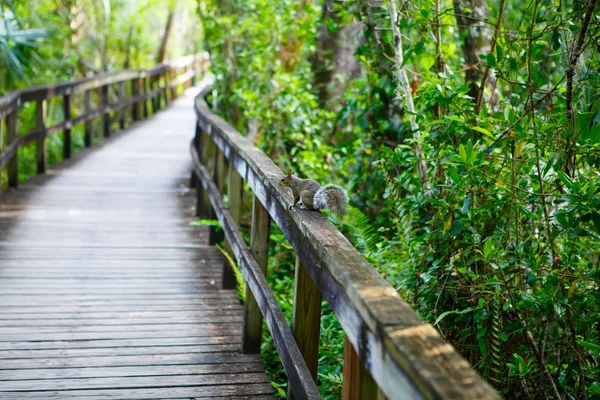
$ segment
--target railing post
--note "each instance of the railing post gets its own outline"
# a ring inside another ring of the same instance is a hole
[[[120,111],[119,116],[120,114],[119,123],[119,129],[122,130],[125,128],[126,118],[126,111],[124,106]],[[119,86],[118,95],[119,101],[123,101],[126,97],[125,90],[125,83],[126,82],[123,81],[119,82]]]
[[[46,136],[44,133],[44,136],[36,141],[36,168],[38,174],[43,174],[46,172],[47,160],[47,151]],[[47,101],[45,99],[36,101],[36,130],[43,130],[46,128],[47,106]]]
[[[18,185],[18,148],[7,164],[8,187],[16,188]],[[8,115],[6,119],[7,129],[7,147],[13,142],[17,139],[17,118],[18,110],[15,110],[14,112]]]
[[[71,95],[63,95],[63,112],[64,120],[67,124],[63,132],[63,159],[67,159],[71,157],[72,149],[72,133],[70,125],[71,113]]]
[[[110,137],[110,113],[107,108],[103,113],[103,134],[105,138]],[[102,88],[102,106],[109,106],[109,85],[103,85]]]
[[[362,362],[353,346],[345,335],[344,346],[343,384],[342,395],[342,400],[383,400],[385,397],[378,388],[376,383]]]
[[[221,195],[224,193],[225,183],[225,176],[226,178],[225,169],[226,171],[225,158],[223,152],[215,145],[213,140],[214,151],[213,162],[213,179],[217,186]],[[217,230],[217,227],[213,226],[210,226],[209,233],[209,245],[213,245],[222,241],[224,236],[223,230]],[[211,218],[215,219],[214,218],[214,210],[211,214]]]
[[[159,99],[160,93],[156,93],[151,99],[152,105],[152,111],[154,115],[159,109]],[[154,91],[157,87],[157,81],[156,76],[153,76],[149,79],[151,79],[150,86],[151,87],[151,91]]]
[[[230,164],[229,172],[228,195],[228,207],[230,215],[237,226],[239,228],[242,212],[242,207],[243,185],[241,176],[237,172],[234,167]],[[228,262],[225,262],[223,267],[222,282],[223,289],[234,289],[236,286],[236,280],[234,272]],[[233,257],[234,255],[230,244],[226,239],[225,243],[224,250]]]
[[[164,108],[168,107],[169,103],[168,96],[168,86],[167,71],[163,71],[160,76],[161,76],[163,82],[163,86],[162,94],[161,92],[164,102],[164,106],[161,106],[161,109]]]
[[[202,132],[197,125],[197,130],[200,130],[199,137],[199,150],[200,160],[205,167],[210,171],[212,168],[213,159],[211,158],[214,154],[214,148],[215,144],[208,134]],[[214,213],[207,192],[201,184],[198,184],[197,191],[196,216],[200,218],[214,218]]]
[[[260,202],[256,196],[254,196],[252,211],[250,249],[254,258],[264,274],[266,275],[268,263],[268,257],[270,230],[270,217],[267,211]],[[242,340],[242,353],[259,353],[261,344],[263,317],[256,301],[249,287],[246,288],[246,302],[244,308],[243,335]]]
[[[177,75],[176,70],[175,68],[171,68],[170,73],[171,76],[170,83],[174,85],[171,88],[172,93],[171,98],[173,102],[177,97],[178,95],[177,90],[178,88],[176,84],[174,84],[175,79]]]
[[[142,91],[141,91],[144,96],[148,93],[148,88],[149,82],[148,77],[143,77],[139,79],[141,79]],[[143,104],[143,118],[146,119],[148,118],[149,114],[148,99],[144,97]]]
[[[85,120],[84,129],[84,143],[85,147],[90,147],[92,144],[92,120]],[[86,90],[84,94],[84,105],[86,114],[91,111],[91,90]]]
[[[308,368],[316,383],[317,378],[319,354],[320,326],[322,296],[319,289],[298,257],[296,256],[292,324],[292,328],[295,339],[302,354]],[[296,399],[290,387],[288,390],[288,399]]]
[[[143,120],[144,118],[144,101],[142,100],[143,101],[136,101],[138,113],[138,120]],[[144,93],[143,82],[142,78],[137,77],[139,78],[135,78],[135,81],[137,85],[137,91],[138,95],[143,95]]]
[[[132,97],[133,97],[137,96],[139,87],[136,78],[131,79],[131,87]],[[134,122],[138,121],[138,115],[139,117],[138,108],[138,102],[133,102],[132,107],[132,119]]]

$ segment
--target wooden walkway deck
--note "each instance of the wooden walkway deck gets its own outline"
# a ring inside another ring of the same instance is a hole
[[[104,144],[83,152],[46,175],[33,178],[16,191],[5,194],[0,206],[0,399],[42,398],[47,399],[119,399],[272,398],[272,390],[258,355],[240,355],[242,311],[233,291],[220,290],[222,259],[218,250],[206,244],[207,230],[190,226],[194,197],[188,188],[190,166],[189,143],[194,131],[195,118],[191,95],[186,95],[168,109],[130,128]]]

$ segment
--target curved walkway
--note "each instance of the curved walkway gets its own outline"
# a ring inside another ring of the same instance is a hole
[[[218,250],[206,244],[207,230],[190,226],[194,197],[187,187],[189,179],[189,142],[194,133],[195,116],[192,109],[192,94],[188,94],[160,113],[129,128],[103,144],[84,151],[43,176],[35,177],[13,192],[5,193],[0,206],[0,399],[193,399],[200,398],[239,399],[243,396],[254,399],[272,398],[272,392],[258,355],[240,355],[242,310],[233,290],[220,290],[222,259]]]

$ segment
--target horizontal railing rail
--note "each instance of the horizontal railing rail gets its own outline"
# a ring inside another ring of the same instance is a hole
[[[320,398],[314,387],[318,365],[318,350],[322,297],[328,302],[345,333],[343,398],[348,399],[495,399],[501,398],[432,326],[420,319],[414,311],[322,213],[291,208],[293,199],[289,190],[278,185],[284,174],[265,154],[218,116],[211,112],[202,95],[208,92],[211,83],[205,79],[203,92],[195,100],[197,124],[191,151],[194,163],[192,183],[197,189],[197,214],[201,217],[218,219],[223,227],[226,249],[237,260],[248,283],[247,300],[245,305],[242,351],[252,353],[260,350],[262,314],[265,318],[289,380],[288,398]],[[291,333],[265,279],[271,220],[276,223],[297,254],[292,327]],[[249,249],[239,234],[242,199],[242,178],[254,194],[250,245]],[[229,266],[224,264],[223,287],[235,287],[235,280]],[[209,239],[212,244],[220,240],[218,231],[211,229]],[[226,208],[223,200],[226,186],[228,203]]]
[[[6,143],[0,143],[0,168],[7,168],[8,187],[18,187],[18,149],[30,143],[36,142],[37,149],[36,153],[37,173],[45,173],[47,156],[45,139],[50,136],[63,131],[63,158],[70,158],[72,151],[71,129],[77,125],[85,122],[84,143],[86,147],[92,145],[92,120],[103,116],[103,137],[109,137],[111,133],[111,111],[119,118],[119,128],[124,129],[127,120],[124,109],[131,106],[131,117],[133,121],[142,120],[151,114],[148,100],[154,113],[171,102],[177,95],[177,88],[193,85],[197,76],[204,72],[208,62],[208,54],[204,52],[183,57],[145,70],[125,71],[100,75],[71,81],[15,91],[0,98],[0,119],[6,120]],[[24,133],[18,127],[18,113],[20,108],[28,102],[36,102],[36,128]],[[51,126],[46,125],[47,102],[61,96],[63,100],[63,120]],[[79,93],[84,93],[84,110],[75,117],[72,116],[72,96]],[[92,108],[92,94],[96,90],[100,104]],[[110,102],[111,90],[118,101]],[[124,87],[129,81],[129,87]]]

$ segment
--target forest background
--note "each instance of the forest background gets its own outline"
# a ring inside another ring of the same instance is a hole
[[[281,0],[123,1],[108,0],[36,1],[4,0],[0,30],[0,92],[119,69],[149,67],[160,60],[209,49],[216,81],[216,111],[250,138],[287,172],[348,187],[352,207],[348,216],[332,220],[426,321],[431,322],[492,385],[510,399],[600,398],[600,78],[600,14],[596,0],[455,0],[387,1]],[[326,398],[340,397],[343,335],[335,319],[324,304],[318,386]],[[279,233],[273,230],[269,279],[286,313],[291,314],[294,259]],[[267,334],[261,351],[276,389],[284,394],[286,380]]]

